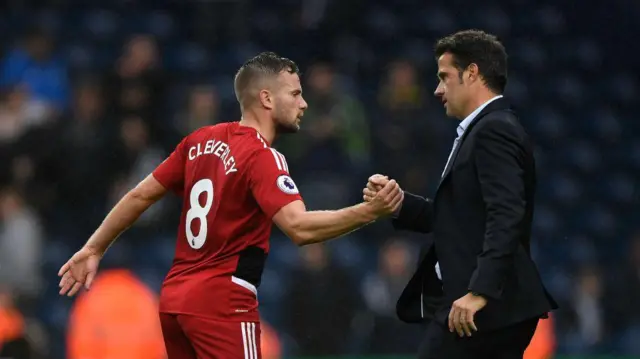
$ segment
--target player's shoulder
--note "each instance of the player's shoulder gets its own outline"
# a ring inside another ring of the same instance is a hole
[[[273,158],[273,160],[277,159],[281,159],[281,161],[286,161],[283,154],[271,147],[265,138],[255,129],[250,127],[238,125],[234,130],[234,136],[237,142],[241,143],[243,148],[251,158]]]
[[[280,152],[277,149],[267,146],[266,147],[257,149],[254,154],[254,160],[262,165],[267,166],[271,166],[276,168],[281,171],[289,172],[288,164],[285,156]]]
[[[233,131],[234,124],[237,124],[237,122],[225,122],[201,127],[195,130],[185,137],[188,139],[194,139],[198,140],[204,137],[218,137],[222,134],[228,133],[230,130]]]

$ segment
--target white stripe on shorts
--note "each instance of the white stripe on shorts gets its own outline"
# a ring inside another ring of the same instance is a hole
[[[245,322],[241,322],[243,342],[244,352],[244,359],[258,359],[257,346],[256,342],[255,327],[255,323]]]

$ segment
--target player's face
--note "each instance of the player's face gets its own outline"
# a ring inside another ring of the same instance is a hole
[[[464,117],[465,110],[468,97],[469,89],[464,80],[465,76],[460,77],[460,71],[454,66],[453,57],[450,53],[444,53],[438,60],[438,75],[439,83],[434,93],[438,97],[442,100],[446,113],[450,117],[454,117],[460,119]]]
[[[273,119],[277,127],[279,133],[292,133],[297,132],[300,128],[300,121],[307,107],[307,104],[302,95],[300,79],[298,75],[285,72],[283,72],[277,77],[278,85],[275,91],[273,114]]]

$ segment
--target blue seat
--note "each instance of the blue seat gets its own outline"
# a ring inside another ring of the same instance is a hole
[[[456,16],[452,15],[448,9],[440,6],[433,6],[429,5],[421,12],[422,24],[426,27],[429,32],[440,35],[452,33],[459,25],[456,20]]]
[[[538,236],[546,237],[553,234],[558,232],[559,226],[559,222],[561,218],[557,212],[551,209],[551,207],[539,204],[536,207],[533,224],[533,229]]]
[[[556,77],[551,89],[555,93],[558,98],[561,98],[563,102],[571,102],[572,105],[583,105],[584,103],[586,91],[579,77],[571,73],[563,73]]]
[[[583,140],[577,139],[567,144],[567,146],[563,152],[566,152],[566,161],[568,167],[576,168],[584,173],[593,173],[601,167],[603,159],[604,159],[602,154],[597,147],[593,147],[593,143]]]
[[[92,36],[97,39],[108,39],[116,34],[120,25],[120,16],[113,12],[106,10],[94,10],[87,13],[84,17],[83,26],[85,31],[87,31]]]
[[[583,192],[582,187],[579,180],[565,172],[566,173],[556,174],[551,178],[549,179],[552,199],[562,203],[574,203],[582,196]]]
[[[548,35],[558,35],[564,32],[567,25],[565,17],[561,10],[559,8],[549,5],[543,5],[532,14],[538,27],[537,32],[541,32]]]
[[[618,223],[616,217],[611,209],[601,204],[597,204],[585,209],[578,225],[581,225],[592,233],[610,238],[616,234]]]
[[[175,35],[177,25],[175,21],[169,12],[163,11],[155,11],[149,14],[148,14],[145,20],[145,24],[146,30],[160,40],[167,40],[171,38]]]
[[[637,101],[639,93],[638,84],[635,78],[635,74],[622,72],[607,77],[605,86],[606,90],[603,92],[608,96],[611,101],[619,102],[627,104],[631,104]]]
[[[501,37],[509,34],[511,27],[511,21],[510,16],[499,6],[495,4],[483,7],[474,12],[470,12],[470,14],[474,15],[471,21],[470,28],[479,28]]]
[[[624,131],[621,120],[612,106],[602,104],[602,106],[590,109],[584,115],[585,120],[582,125],[586,135],[595,140],[601,141],[604,143],[615,143],[619,141]]]
[[[636,202],[637,181],[634,179],[633,172],[627,173],[611,173],[607,178],[602,189],[610,204],[626,205],[630,205]]]
[[[98,56],[95,49],[88,44],[77,43],[67,46],[65,51],[67,60],[70,68],[74,69],[78,69],[82,70],[89,69],[95,66],[97,61]]]
[[[524,39],[515,43],[511,51],[511,55],[518,63],[523,64],[520,66],[526,66],[531,71],[540,71],[547,68],[546,67],[548,56],[546,49],[542,44],[534,40]]]
[[[179,45],[170,52],[169,57],[169,61],[180,71],[203,71],[209,66],[216,66],[212,61],[212,58],[208,50],[203,46],[194,42],[187,42]]]
[[[575,40],[573,51],[568,51],[568,53],[572,54],[572,61],[585,70],[594,70],[601,66],[603,57],[602,51],[598,45],[593,39],[587,38]]]
[[[525,112],[522,117],[529,123],[531,123],[532,131],[534,132],[536,141],[540,140],[557,141],[565,138],[568,132],[568,128],[565,117],[561,113],[556,111],[552,106],[541,104],[542,105],[531,112]],[[528,114],[532,112],[532,116]]]
[[[372,35],[381,38],[390,38],[396,37],[401,29],[399,20],[393,12],[381,7],[373,6],[365,16],[368,28]]]
[[[521,78],[516,75],[509,75],[508,85],[505,90],[505,94],[509,99],[514,106],[521,106],[526,104],[531,100],[531,96],[529,92],[529,88],[526,82],[522,81]]]

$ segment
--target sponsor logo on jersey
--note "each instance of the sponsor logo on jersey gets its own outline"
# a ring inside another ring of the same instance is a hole
[[[289,176],[285,175],[280,175],[277,180],[277,185],[282,192],[289,194],[297,194],[299,193],[298,189],[293,180]]]

